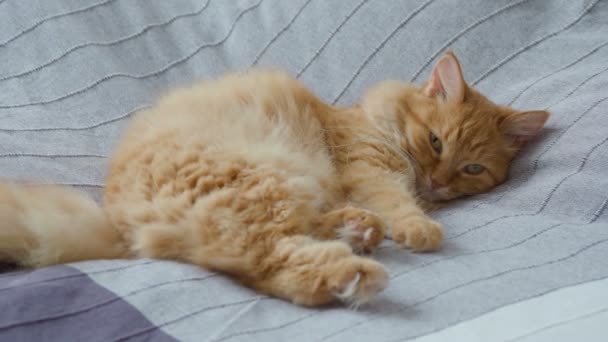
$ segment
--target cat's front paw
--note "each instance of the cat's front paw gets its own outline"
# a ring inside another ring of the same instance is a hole
[[[357,252],[361,252],[370,253],[384,240],[385,226],[382,219],[377,215],[370,211],[358,208],[347,207],[343,209],[343,219],[344,225],[336,231],[340,240],[347,242]]]
[[[399,222],[399,223],[392,227],[391,234],[394,241],[399,244],[415,251],[433,251],[438,249],[441,247],[443,239],[443,231],[441,225],[427,217],[423,216],[415,216]]]

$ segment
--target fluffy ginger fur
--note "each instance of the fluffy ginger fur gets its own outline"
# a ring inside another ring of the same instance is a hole
[[[443,236],[440,224],[427,217],[420,204],[488,191],[505,180],[509,164],[519,148],[542,128],[548,115],[545,111],[521,112],[495,105],[465,84],[456,56],[449,51],[436,65],[428,82],[421,87],[388,81],[371,89],[357,106],[335,107],[322,101],[294,79],[281,72],[252,71],[231,75],[172,92],[153,108],[136,115],[111,159],[103,210],[88,199],[64,189],[0,185],[0,257],[27,266],[38,267],[57,263],[100,258],[147,257],[184,261],[232,275],[235,279],[261,292],[309,306],[323,305],[337,300],[356,305],[366,302],[387,286],[387,271],[380,263],[355,253],[371,251],[387,236],[404,246],[420,252],[439,249]]]

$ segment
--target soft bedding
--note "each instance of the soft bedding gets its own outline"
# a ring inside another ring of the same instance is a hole
[[[447,242],[442,252],[415,255],[386,242],[375,256],[390,268],[391,284],[377,300],[356,312],[340,307],[312,310],[258,295],[226,278],[189,265],[153,260],[92,261],[29,271],[7,272],[0,275],[0,341],[202,341],[510,341],[603,340],[608,313],[608,24],[608,1],[602,0],[354,0],[334,1],[312,0],[54,0],[0,0],[0,177],[75,186],[100,199],[107,158],[132,113],[150,104],[156,96],[171,88],[228,71],[253,66],[279,67],[293,73],[331,103],[351,103],[372,83],[389,77],[421,83],[444,48],[452,47],[461,59],[467,80],[495,101],[525,109],[548,108],[553,114],[543,135],[528,147],[513,166],[511,180],[491,193],[462,200],[433,215],[446,226]]]

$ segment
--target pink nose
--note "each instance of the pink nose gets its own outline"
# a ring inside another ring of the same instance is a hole
[[[436,190],[445,186],[446,185],[442,183],[433,178],[431,178],[431,188],[434,190]]]

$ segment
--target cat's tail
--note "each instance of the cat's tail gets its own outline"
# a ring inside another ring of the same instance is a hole
[[[112,226],[102,210],[93,200],[78,192],[60,187],[19,185],[0,183],[0,262],[12,263],[22,267],[41,267],[56,264],[95,259],[110,259],[126,257],[127,252],[121,236]]]

